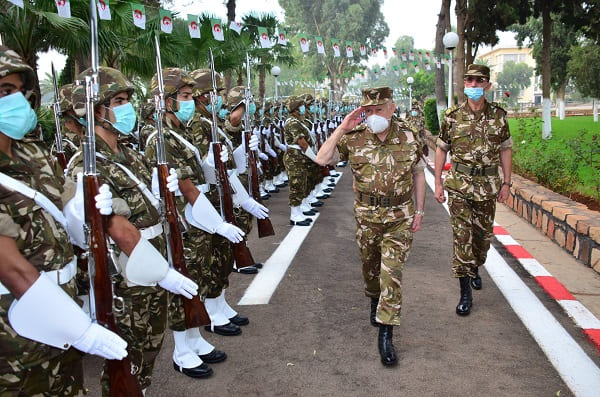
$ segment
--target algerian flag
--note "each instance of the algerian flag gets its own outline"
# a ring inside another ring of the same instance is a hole
[[[242,27],[242,23],[240,22],[231,21],[229,27],[232,30],[239,34],[241,34]]]
[[[211,18],[212,33],[215,40],[220,41],[224,41],[224,34],[222,29],[221,22],[219,19],[213,19]]]
[[[401,57],[402,61],[406,62],[407,60],[407,55],[404,49],[403,51],[402,49],[401,53]]]
[[[417,62],[414,62],[413,64],[415,72],[416,73],[418,73],[420,70],[419,66]]]
[[[430,71],[431,69],[431,67],[428,59],[426,58],[424,62],[426,70]]]
[[[393,69],[395,74],[397,77],[399,76],[399,72],[398,67],[397,65],[393,65]]]
[[[407,75],[408,71],[407,72],[407,67],[405,63],[402,63],[401,66],[401,70],[403,75]]]
[[[188,28],[191,39],[196,38],[198,39],[201,38],[200,27],[198,23],[198,15],[188,14]]]
[[[364,44],[360,44],[360,55],[362,56],[366,56],[366,46]]]
[[[111,14],[109,4],[109,0],[96,0],[98,15],[99,19],[104,20],[111,20]]]
[[[145,7],[141,4],[131,3],[132,12],[134,25],[142,29],[145,29],[146,17],[145,11]]]
[[[324,43],[323,42],[322,37],[318,36],[315,36],[316,46],[317,44],[317,50],[318,54],[322,54],[325,55]]]
[[[353,56],[352,41],[346,41],[346,57],[350,58],[354,57]]]
[[[7,0],[11,3],[21,8],[24,8],[23,0]]]
[[[58,15],[65,18],[71,18],[70,1],[68,0],[55,0],[55,3],[57,7],[58,13]]]
[[[387,75],[387,73],[385,69],[385,67],[381,67],[381,71],[382,75]]]
[[[340,57],[340,53],[339,42],[337,39],[333,38],[331,40],[334,53],[334,57]]]
[[[414,56],[414,51],[412,50],[409,51],[409,55],[408,59],[412,61],[413,61],[415,57]]]
[[[283,30],[279,30],[279,32],[277,44],[279,44],[285,46],[287,45],[287,39],[286,32]]]
[[[261,48],[271,48],[271,44],[267,29],[268,28],[262,27],[258,27],[259,41],[260,39]]]
[[[166,33],[171,34],[172,32],[173,26],[172,15],[170,11],[161,8],[160,10],[159,8],[159,15],[161,27],[161,30]]]
[[[373,56],[377,56],[377,48],[372,48],[371,51],[371,55]]]
[[[399,56],[398,55],[397,49],[393,47],[392,50],[395,57]]]
[[[387,52],[387,48],[384,47],[383,50],[384,57],[386,60],[388,56]]]
[[[304,34],[299,34],[300,42],[301,49],[303,53],[305,53],[309,51],[309,43],[306,35]]]
[[[441,61],[439,57],[437,58],[436,59],[436,67],[437,69],[441,69]]]
[[[424,53],[426,54],[425,55],[427,59],[430,59],[431,57],[430,53],[428,51]]]
[[[375,76],[377,76],[379,72],[378,71],[377,67],[374,67],[373,70],[373,74],[374,72]]]

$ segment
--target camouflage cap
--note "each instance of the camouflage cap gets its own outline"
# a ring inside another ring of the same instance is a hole
[[[153,100],[150,100],[144,104],[143,105],[141,111],[141,119],[144,120],[148,118],[155,113],[155,104]]]
[[[131,96],[135,90],[135,86],[118,70],[101,65],[98,69],[99,93],[99,98],[96,104],[106,103],[108,101],[118,93],[125,91]],[[80,85],[74,88],[72,92],[72,104],[74,112],[80,117],[85,116],[85,88]],[[88,77],[93,73],[90,67],[77,76],[77,80],[83,81],[87,75]]]
[[[245,97],[245,86],[235,86],[230,89],[227,95],[226,101],[227,101],[230,110],[232,111],[240,105],[244,103]]]
[[[193,96],[198,96],[213,90],[212,82],[211,69],[198,69],[191,72],[190,75],[196,82],[196,86],[193,92]],[[215,72],[215,76],[217,91],[222,91],[224,88],[221,76],[218,72]]]
[[[73,110],[72,98],[73,84],[67,84],[59,88],[59,105],[62,112],[66,112],[72,110]]]
[[[187,72],[180,68],[172,67],[162,69],[163,82],[164,86],[164,92],[165,96],[174,95],[182,86],[192,86],[193,88],[197,85],[195,81]],[[154,95],[158,93],[158,80],[157,75],[155,72],[150,84],[151,93]]]
[[[376,105],[385,104],[392,100],[393,91],[388,87],[379,87],[377,88],[368,88],[362,90],[362,95],[361,106],[369,106]]]
[[[291,95],[293,96],[288,97],[285,103],[287,110],[291,113],[298,109],[298,108],[304,104],[304,103],[303,99],[299,96]]]
[[[472,64],[467,67],[464,77],[469,76],[483,77],[489,80],[490,76],[490,70],[488,66],[477,64]]]
[[[23,61],[20,55],[6,46],[0,46],[0,79],[8,75],[16,73],[21,73],[23,77],[23,87],[25,91],[25,97],[29,99],[29,98],[33,92],[35,84],[35,73],[33,69]]]
[[[301,95],[301,99],[304,101],[305,106],[309,106],[314,103],[314,99],[312,95],[308,93]]]
[[[412,108],[415,109],[421,110],[422,108],[422,106],[419,100],[415,99],[413,99],[412,102]]]

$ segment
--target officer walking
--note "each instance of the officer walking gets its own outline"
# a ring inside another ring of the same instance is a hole
[[[448,204],[450,211],[450,220],[453,232],[453,254],[452,267],[454,275],[460,282],[461,297],[456,309],[458,315],[469,315],[472,304],[472,295],[471,286],[478,290],[482,288],[482,282],[477,268],[485,263],[493,231],[493,224],[497,200],[504,203],[510,193],[512,164],[512,142],[506,117],[506,111],[494,103],[488,103],[483,94],[491,87],[489,67],[482,65],[471,64],[467,69],[464,79],[464,92],[468,99],[463,103],[448,109],[445,114],[438,139],[435,157],[435,197],[439,203],[445,202],[444,187],[448,192]],[[447,151],[451,151],[452,167],[443,184],[441,178]],[[498,171],[499,164],[502,168],[503,180],[501,180]]]
[[[382,363],[387,366],[396,365],[397,359],[392,341],[393,327],[399,325],[402,300],[402,270],[412,243],[413,233],[420,230],[424,207],[425,191],[424,162],[422,158],[422,144],[417,133],[409,125],[393,116],[395,108],[392,98],[392,90],[388,87],[362,90],[361,106],[350,113],[335,130],[319,151],[316,159],[319,164],[325,166],[333,160],[336,146],[344,158],[348,158],[353,172],[356,197],[354,211],[357,224],[357,242],[360,251],[366,296],[371,297],[371,324],[379,326],[378,347]],[[366,123],[362,122],[361,112],[366,114]]]

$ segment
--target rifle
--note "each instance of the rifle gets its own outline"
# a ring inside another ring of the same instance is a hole
[[[263,132],[268,127],[261,126],[260,129],[260,138],[259,147],[261,152],[265,153],[265,148],[266,148],[264,135]],[[268,159],[266,160],[260,159],[261,165],[261,167],[264,173],[267,173],[271,168],[271,164],[269,160]]]
[[[275,134],[277,130],[277,129],[276,125],[272,123],[271,126],[271,133],[268,138],[270,138],[268,142],[270,147],[274,150],[275,146]],[[279,162],[277,157],[270,157],[269,160],[274,172],[276,172]]]
[[[56,156],[59,163],[63,170],[65,170],[67,166],[67,161],[62,142],[62,131],[60,123],[60,117],[62,116],[62,112],[60,108],[59,97],[59,93],[55,69],[52,61],[51,63],[51,69],[53,84],[54,94],[53,111],[56,131],[55,136]]]
[[[159,39],[157,32],[154,42],[154,46],[156,57],[156,64],[158,88],[158,94],[154,95],[157,133],[156,140],[157,166],[160,193],[167,245],[168,258],[171,266],[184,276],[190,278],[185,261],[183,244],[174,194],[167,187],[167,179],[169,172],[164,143],[163,118],[165,114],[164,83],[163,81]],[[198,294],[190,299],[182,298],[185,315],[185,324],[188,329],[210,324],[210,318],[203,303]]]
[[[262,205],[262,200],[260,196],[258,174],[256,159],[256,152],[249,150],[249,142],[253,132],[252,131],[251,118],[248,111],[252,99],[250,81],[250,66],[248,53],[246,55],[246,64],[247,84],[244,95],[245,104],[244,121],[244,136],[247,166],[249,192],[253,199]],[[268,217],[264,219],[260,219],[256,218],[259,238],[270,236],[275,234],[272,224]]]
[[[319,151],[322,145],[321,136],[322,129],[317,122],[316,124],[313,124],[313,128],[315,128],[315,134],[316,140],[317,152]],[[322,177],[330,176],[329,168],[326,166],[320,166],[321,172]]]
[[[95,205],[95,197],[99,192],[101,181],[96,169],[96,160],[94,118],[94,104],[98,99],[98,89],[99,85],[98,71],[97,25],[96,0],[90,0],[90,19],[91,75],[85,77],[86,107],[87,127],[83,144],[84,166],[84,193],[86,230],[88,234],[90,291],[90,312],[92,321],[118,334],[114,313],[120,310],[114,304],[115,300],[122,299],[114,296],[113,288],[108,268],[109,264],[107,236],[108,217],[101,215]],[[131,372],[130,358],[126,357],[121,360],[105,360],[109,378],[110,396],[143,396],[141,389],[136,379]]]
[[[233,205],[232,190],[229,183],[226,165],[221,161],[220,156],[222,148],[219,138],[216,108],[218,98],[216,79],[212,49],[209,49],[209,54],[212,84],[212,89],[210,95],[212,119],[211,128],[212,141],[211,145],[213,152],[217,185],[220,201],[221,213],[225,221],[235,226],[236,225]],[[246,244],[245,239],[238,243],[232,243],[236,264],[238,268],[246,267],[254,265],[254,260]]]

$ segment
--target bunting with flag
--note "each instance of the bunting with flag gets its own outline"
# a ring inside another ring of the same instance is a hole
[[[58,15],[64,18],[71,18],[70,1],[68,0],[55,0],[56,8],[57,6]]]
[[[132,14],[133,18],[134,25],[141,29],[145,29],[146,20],[146,16],[145,9],[144,5],[139,4],[135,3],[131,3]]]
[[[418,62],[413,62],[414,69],[415,73],[419,73],[420,70]]]
[[[340,53],[339,42],[337,39],[333,38],[331,40],[334,53],[334,57],[340,57]]]
[[[267,28],[263,27],[258,27],[258,33],[261,46],[261,48],[271,48],[271,42],[268,33]]]
[[[214,19],[210,19],[211,22],[213,38],[218,41],[224,41],[224,35],[220,20],[218,19]]]
[[[388,58],[387,48],[385,47],[383,47],[383,52],[385,60],[386,59]]]
[[[377,56],[377,48],[372,48],[371,51],[371,55],[373,56]]]
[[[111,13],[109,4],[109,0],[96,0],[96,2],[98,13],[98,18],[101,20],[111,20]]]
[[[164,33],[171,34],[172,32],[173,26],[172,15],[170,11],[161,8],[160,10],[159,8],[159,14],[161,31],[166,32]]]
[[[325,51],[324,44],[321,36],[315,36],[315,38],[317,49],[317,53],[325,55]]]
[[[303,53],[305,53],[309,51],[309,43],[306,35],[304,34],[299,34],[299,37],[301,49]]]
[[[234,31],[238,34],[241,34],[242,27],[242,23],[240,22],[231,21],[229,27],[230,29]]]
[[[394,57],[397,57],[398,56],[398,52],[396,48],[394,46],[392,49]]]
[[[199,39],[201,36],[200,27],[198,23],[198,15],[189,14],[187,15],[188,29],[190,36],[190,38],[194,39],[195,38]]]
[[[405,49],[401,50],[401,58],[403,62],[406,62],[407,60],[407,55],[405,50],[403,50]]]
[[[431,69],[430,62],[429,64],[429,59],[426,58],[424,62],[425,69],[428,71],[432,70]]]
[[[407,75],[408,71],[407,69],[407,65],[404,63],[402,63],[401,66],[401,71],[403,75]]]
[[[393,65],[394,74],[398,77],[399,77],[400,73],[399,74],[399,69],[397,65]]]
[[[354,57],[353,56],[352,41],[346,41],[346,57],[350,58]]]
[[[438,56],[438,58],[436,58],[436,67],[437,69],[441,69],[441,60]]]
[[[23,0],[7,0],[11,3],[21,8],[24,8]]]
[[[414,51],[412,49],[411,51],[410,49],[408,58],[410,61],[414,61],[415,57]]]
[[[277,43],[278,44],[285,46],[287,45],[287,40],[286,31],[284,30],[279,30],[278,38]]]
[[[360,44],[360,54],[361,56],[365,56],[367,55],[366,46],[364,44]]]

